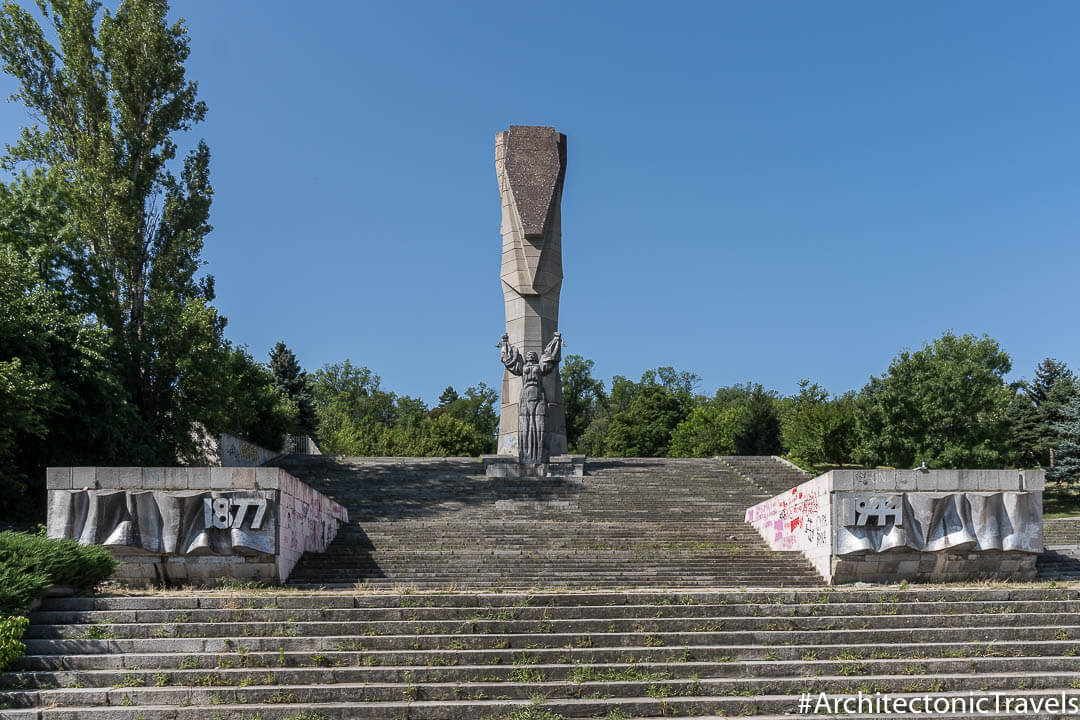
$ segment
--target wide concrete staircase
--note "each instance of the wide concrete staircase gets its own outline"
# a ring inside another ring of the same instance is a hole
[[[768,498],[785,492],[811,479],[811,475],[797,467],[775,456],[722,456],[717,459],[762,492]]]
[[[1080,579],[1080,518],[1070,517],[1045,520],[1043,530],[1045,550],[1037,559],[1037,569],[1041,579],[1071,580]]]
[[[874,693],[955,698],[980,697],[994,692],[1043,701],[1080,686],[1080,589],[1043,585],[1008,587],[596,592],[462,593],[250,592],[52,599],[34,614],[26,638],[29,653],[1,677],[0,716],[12,720],[540,720],[685,716],[782,718],[798,712],[801,693]],[[923,715],[871,713],[844,717],[928,717]],[[1053,714],[1000,713],[994,717],[1057,717]],[[933,717],[983,717],[972,711]]]
[[[803,586],[820,584],[821,579],[799,554],[771,552],[754,530],[742,522],[746,508],[775,494],[770,486],[758,484],[729,462],[712,459],[590,459],[584,479],[507,480],[486,478],[478,459],[388,459],[291,456],[280,462],[288,471],[349,508],[350,521],[325,554],[305,556],[289,578],[295,587],[354,587],[474,588],[690,586]],[[761,467],[791,474],[790,467],[768,457]]]

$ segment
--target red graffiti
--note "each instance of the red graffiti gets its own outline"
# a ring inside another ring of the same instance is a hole
[[[790,526],[790,532],[794,532],[796,528],[802,525],[802,517],[796,517],[791,521]]]

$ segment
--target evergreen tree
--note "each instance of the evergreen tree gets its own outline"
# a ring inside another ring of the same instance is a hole
[[[736,453],[740,455],[772,455],[781,453],[780,421],[774,391],[765,391],[762,386],[758,385],[753,388],[745,405],[746,411],[742,419],[742,425],[736,432],[734,439]]]
[[[1032,403],[1037,407],[1049,399],[1052,387],[1060,380],[1066,380],[1072,383],[1075,379],[1073,373],[1066,364],[1048,356],[1035,368],[1035,376],[1032,382],[1028,383],[1025,389],[1025,393]]]
[[[448,385],[444,391],[440,394],[438,408],[446,408],[459,398],[458,394],[452,386]]]
[[[1071,377],[1060,377],[1050,388],[1046,399],[1037,407],[1041,428],[1041,439],[1039,450],[1041,464],[1048,467],[1052,453],[1056,461],[1057,450],[1062,440],[1059,425],[1067,420],[1065,413],[1065,408],[1078,394],[1078,382]]]
[[[1010,418],[1013,424],[1011,441],[1014,451],[1022,457],[1031,456],[1030,464],[1048,467],[1051,463],[1051,456],[1061,442],[1061,436],[1057,428],[1065,419],[1062,414],[1063,408],[1077,392],[1076,380],[1072,371],[1063,363],[1053,358],[1046,358],[1036,367],[1033,380],[1024,384],[1023,390],[1010,410]]]
[[[297,413],[296,425],[290,430],[294,434],[301,434],[314,436],[316,428],[316,419],[311,381],[309,375],[303,371],[294,354],[284,343],[279,341],[270,353],[270,367],[273,374],[274,389],[281,395],[295,405]]]
[[[1080,480],[1080,395],[1076,394],[1062,407],[1062,422],[1056,423],[1055,428],[1061,439],[1057,450],[1054,467],[1048,470],[1047,475],[1048,479],[1060,482],[1074,483]]]
[[[1044,464],[1041,451],[1045,432],[1038,410],[1032,403],[1027,392],[1027,388],[1023,386],[1010,401],[1006,413],[1009,424],[1009,462],[1018,467],[1033,467],[1037,465]]]

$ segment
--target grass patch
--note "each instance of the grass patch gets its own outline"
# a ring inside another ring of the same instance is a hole
[[[1054,482],[1047,482],[1043,493],[1044,519],[1049,519],[1080,516],[1080,487],[1066,483]]]
[[[507,715],[495,716],[485,716],[480,720],[567,720],[565,716],[544,709],[536,706],[528,706],[515,711]]]

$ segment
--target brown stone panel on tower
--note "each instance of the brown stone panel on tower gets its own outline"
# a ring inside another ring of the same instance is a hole
[[[501,233],[503,242],[501,274],[506,314],[506,332],[510,342],[524,354],[532,351],[539,355],[558,329],[559,298],[562,280],[561,237],[561,200],[566,161],[566,137],[551,127],[521,126],[512,125],[509,130],[497,133],[495,161],[502,207]],[[504,371],[498,445],[498,454],[517,455],[518,402],[522,379]],[[543,379],[547,404],[547,449],[552,455],[565,453],[567,448],[559,372],[557,368]]]

